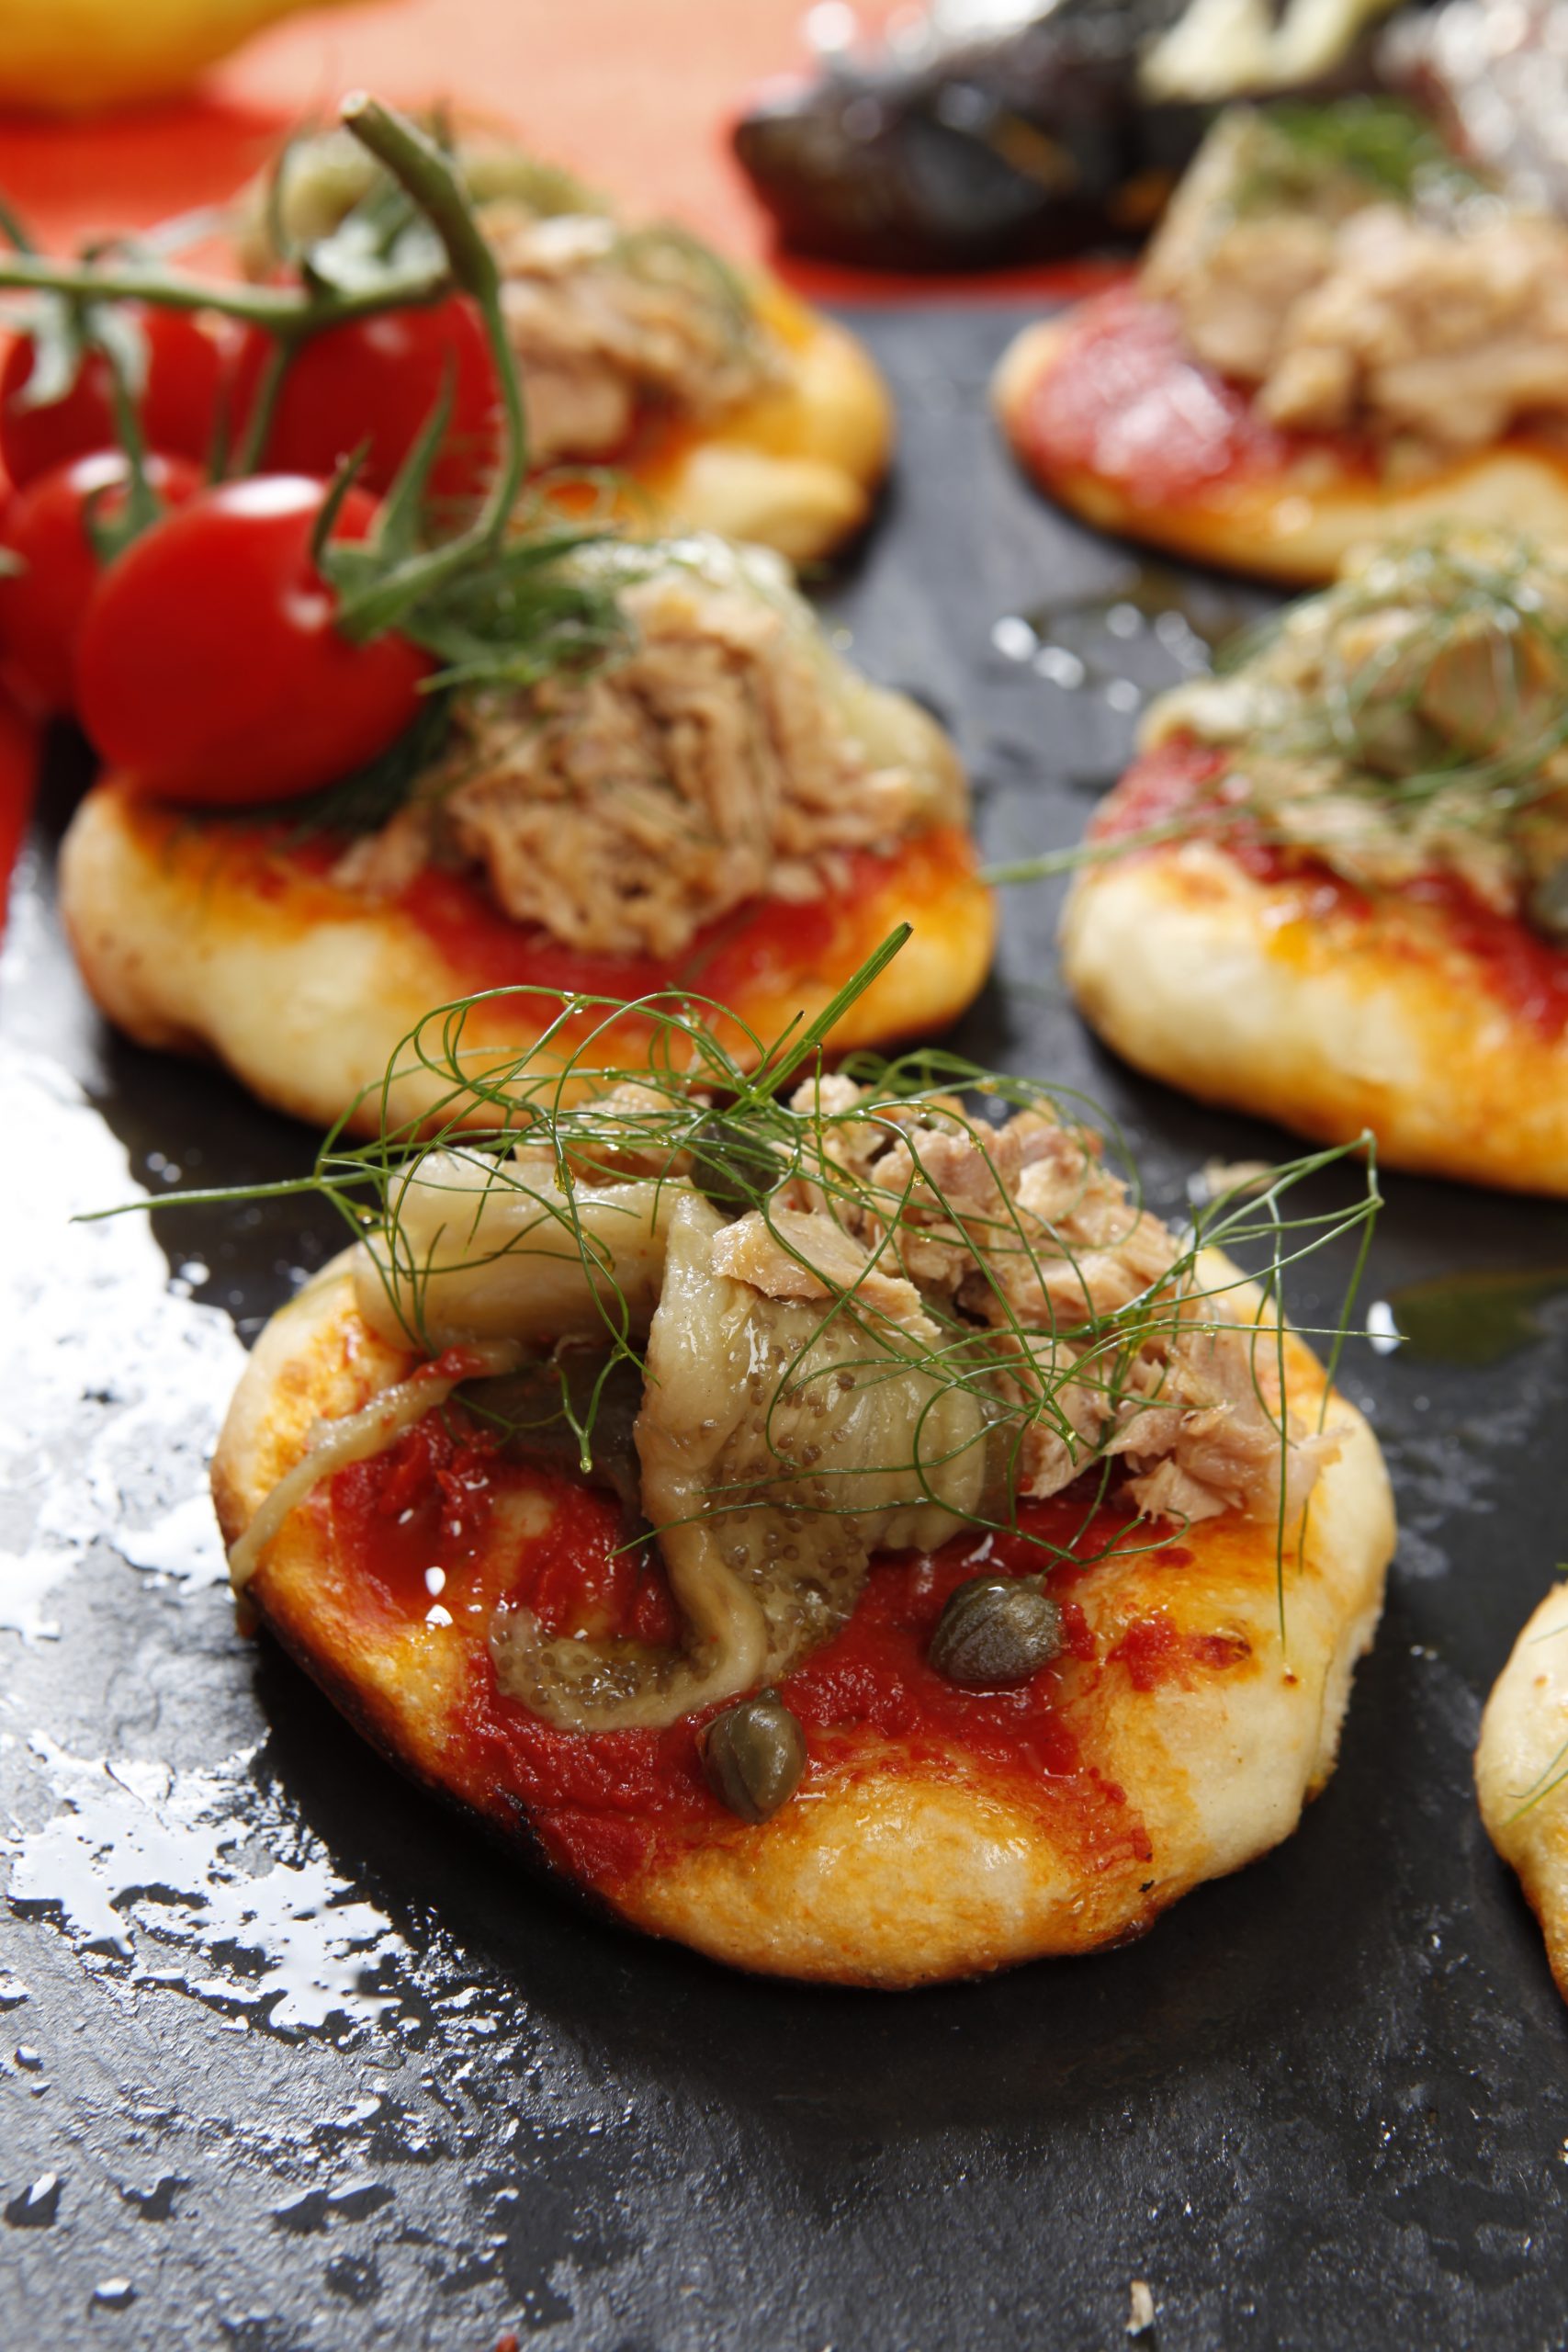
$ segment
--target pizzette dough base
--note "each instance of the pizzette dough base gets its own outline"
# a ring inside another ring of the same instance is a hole
[[[1561,1993],[1568,2000],[1568,1778],[1557,1779],[1568,1763],[1568,1583],[1551,1590],[1528,1621],[1486,1703],[1475,1758],[1475,1777],[1482,1817],[1495,1849],[1517,1873],[1527,1898],[1540,1921],[1552,1973]]]
[[[760,318],[783,345],[789,364],[786,379],[702,428],[673,426],[656,432],[651,446],[625,469],[652,503],[647,517],[627,516],[660,533],[680,528],[708,530],[729,539],[764,543],[797,563],[825,557],[863,526],[893,454],[894,413],[886,386],[865,349],[848,330],[798,302],[773,280],[764,280],[754,289]]]
[[[1032,394],[1061,352],[1070,330],[1071,313],[1025,328],[1005,353],[993,381],[993,397],[1000,423],[1021,463],[1059,503],[1095,526],[1189,559],[1291,585],[1321,585],[1335,579],[1351,550],[1442,521],[1518,529],[1547,545],[1568,546],[1568,453],[1520,434],[1404,485],[1384,484],[1348,464],[1334,474],[1327,451],[1314,454],[1311,472],[1270,478],[1256,472],[1216,483],[1201,496],[1141,502],[1121,482],[1082,467],[1049,463],[1028,429]]]
[[[622,1920],[739,1967],[784,1976],[894,1987],[973,1974],[1043,1955],[1083,1952],[1134,1936],[1195,1883],[1245,1864],[1287,1837],[1332,1770],[1354,1664],[1372,1640],[1394,1532],[1388,1482],[1374,1438],[1353,1407],[1335,1396],[1327,1415],[1343,1445],[1314,1490],[1304,1560],[1288,1554],[1284,1569],[1289,1654],[1281,1654],[1273,1525],[1226,1515],[1181,1535],[1185,1565],[1141,1555],[1104,1565],[1073,1585],[1103,1661],[1065,1668],[1061,1713],[1090,1768],[1120,1787],[1146,1836],[1087,1853],[1058,1792],[1036,1805],[955,1747],[938,1771],[919,1769],[894,1740],[848,1724],[814,1755],[801,1795],[756,1828],[723,1814],[593,1892]],[[443,1591],[453,1624],[391,1623],[365,1610],[349,1565],[333,1555],[321,1517],[304,1507],[288,1519],[246,1589],[262,1618],[367,1737],[411,1775],[525,1847],[533,1845],[518,1798],[483,1772],[452,1730],[473,1673],[489,1674],[484,1626],[508,1574],[504,1558]],[[226,1541],[235,1542],[276,1478],[299,1457],[315,1419],[348,1413],[409,1366],[366,1331],[342,1260],[269,1323],[233,1400],[213,1465],[214,1496]],[[1142,1690],[1109,1655],[1123,1625],[1163,1611],[1181,1635],[1217,1636],[1224,1665],[1187,1664]],[[1288,1340],[1287,1377],[1295,1411],[1315,1420],[1323,1374],[1303,1344]]]
[[[60,888],[62,915],[85,983],[106,1016],[142,1046],[214,1056],[265,1101],[324,1127],[366,1087],[377,1087],[401,1043],[428,1012],[493,984],[481,968],[464,969],[398,905],[367,901],[299,866],[276,865],[265,887],[221,825],[203,825],[140,799],[110,778],[87,794],[62,846]],[[804,961],[779,955],[760,964],[730,1008],[767,1042],[798,1014],[814,1017],[900,921],[911,921],[915,935],[833,1033],[836,1049],[881,1044],[941,1029],[964,1009],[984,983],[995,947],[995,903],[976,876],[973,845],[962,829],[945,828],[913,839],[877,868],[882,878],[864,895],[835,904],[829,952]],[[522,1054],[546,1024],[529,999],[512,996],[476,1007],[463,1029],[464,1046],[483,1061]],[[446,1092],[441,1078],[415,1072],[391,1090],[392,1121],[416,1118]],[[647,1032],[628,1027],[602,1033],[592,1058],[601,1066],[642,1062]],[[375,1132],[382,1115],[378,1091],[353,1123],[359,1132]]]
[[[1371,1127],[1385,1162],[1428,1173],[1526,1192],[1568,1194],[1568,1037],[1549,1038],[1496,995],[1436,910],[1390,897],[1367,912],[1323,903],[1310,877],[1264,884],[1211,842],[1190,842],[1136,852],[1077,874],[1066,904],[1060,940],[1064,973],[1088,1021],[1116,1051],[1140,1069],[1203,1100],[1267,1118],[1315,1139],[1347,1142]]]

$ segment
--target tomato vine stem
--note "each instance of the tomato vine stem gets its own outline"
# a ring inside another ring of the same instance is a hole
[[[284,340],[304,339],[327,329],[392,309],[433,304],[451,289],[446,270],[387,274],[369,287],[350,290],[326,288],[306,291],[207,278],[171,270],[157,264],[73,262],[15,252],[0,258],[0,290],[52,293],[83,302],[138,301],[173,310],[213,311],[263,328]]]
[[[502,394],[504,423],[502,462],[481,508],[469,528],[436,548],[417,553],[340,603],[338,625],[345,633],[362,639],[389,626],[411,603],[437,588],[501,543],[525,478],[528,454],[527,425],[517,365],[506,335],[498,267],[448,155],[415,124],[363,93],[345,98],[340,112],[344,125],[399,181],[442,240],[452,279],[479,310]]]

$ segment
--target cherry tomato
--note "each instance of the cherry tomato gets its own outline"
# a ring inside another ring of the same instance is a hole
[[[310,537],[328,491],[322,482],[296,476],[264,475],[208,488],[151,529],[104,575],[89,606],[78,648],[78,707],[83,724],[102,757],[158,794],[207,806],[245,806],[309,792],[348,775],[387,748],[418,714],[418,684],[432,665],[419,649],[392,632],[356,646],[334,628],[334,594],[310,559]],[[362,538],[375,517],[375,502],[355,490],[344,500],[335,536]]]
[[[103,568],[85,523],[89,503],[105,521],[113,521],[123,508],[129,465],[122,452],[113,448],[82,457],[37,477],[9,497],[0,519],[0,545],[19,560],[22,570],[0,575],[0,672],[24,706],[39,716],[73,710],[75,651],[83,618]],[[153,456],[148,459],[149,481],[160,498],[172,506],[186,502],[201,486],[200,469],[183,458]]]
[[[108,363],[101,352],[86,353],[72,389],[63,398],[40,406],[30,406],[23,396],[32,373],[35,347],[24,334],[12,342],[0,372],[0,457],[12,481],[19,486],[76,457],[113,447],[118,443]],[[193,314],[127,303],[121,307],[135,317],[147,341],[147,375],[141,402],[141,429],[149,448],[205,462],[214,439],[224,360],[217,335]]]
[[[440,400],[450,372],[453,410],[429,486],[436,496],[468,499],[483,492],[493,470],[500,445],[500,405],[494,365],[479,312],[469,300],[455,296],[434,305],[389,311],[328,330],[307,341],[294,356],[280,390],[262,458],[272,470],[329,476],[367,440],[369,447],[360,480],[372,491],[389,487]],[[231,394],[233,446],[241,448],[263,374],[276,346],[265,330],[245,331],[236,356]]]

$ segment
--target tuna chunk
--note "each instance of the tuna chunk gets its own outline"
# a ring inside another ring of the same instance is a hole
[[[893,854],[909,835],[963,820],[967,797],[958,760],[942,729],[910,700],[858,678],[829,646],[772,558],[694,537],[642,556],[610,550],[614,564],[642,572],[617,591],[629,643],[586,673],[558,673],[533,686],[460,697],[448,754],[421,780],[414,801],[341,858],[334,878],[369,896],[397,896],[426,863],[479,868],[502,912],[578,948],[670,958],[740,905],[772,897],[799,904],[850,887],[852,854]]]
[[[1361,433],[1418,444],[1438,455],[1489,445],[1520,423],[1568,415],[1568,226],[1554,217],[1508,208],[1496,197],[1426,205],[1416,187],[1409,201],[1388,201],[1373,179],[1299,151],[1264,119],[1240,109],[1221,120],[1190,173],[1149,254],[1140,282],[1148,298],[1173,305],[1193,354],[1219,373],[1254,387],[1259,412],[1277,425],[1296,430]]]

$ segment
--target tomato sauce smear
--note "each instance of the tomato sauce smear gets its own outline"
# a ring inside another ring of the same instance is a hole
[[[503,912],[478,875],[426,866],[384,902],[420,932],[449,969],[451,997],[512,988],[598,998],[621,1006],[663,993],[706,999],[746,1018],[750,1009],[807,984],[846,980],[900,919],[940,922],[952,894],[974,888],[975,850],[964,828],[946,824],[909,836],[886,854],[870,848],[842,853],[838,887],[811,901],[752,899],[704,928],[681,951],[657,956],[575,948],[539,925],[519,922]],[[203,842],[219,846],[226,888],[292,911],[301,922],[351,920],[377,906],[332,879],[347,838],[337,834],[301,838],[285,822],[224,824],[202,829]],[[615,1039],[627,1051],[654,1034],[657,1015],[633,1012],[616,1025]],[[154,815],[173,844],[186,820],[171,809]],[[587,1033],[603,1016],[588,1012],[568,1034]]]
[[[834,903],[826,899],[798,906],[773,900],[750,903],[724,921],[707,927],[677,956],[630,956],[571,948],[538,926],[523,925],[504,914],[480,886],[465,876],[427,867],[395,902],[417,923],[468,986],[477,989],[532,985],[629,1001],[670,989],[692,989],[723,1001],[761,972],[809,970],[830,949],[836,924]],[[856,899],[871,892],[888,872],[888,862],[863,851],[855,854],[848,896]]]
[[[548,1632],[673,1642],[679,1628],[656,1544],[626,1549],[615,1498],[508,1459],[495,1436],[451,1408],[430,1414],[382,1454],[339,1470],[323,1491],[332,1549],[371,1637],[395,1637],[419,1622],[451,1625],[466,1654],[464,1694],[446,1743],[460,1782],[493,1813],[495,1792],[516,1804],[548,1857],[580,1883],[610,1889],[666,1852],[738,1831],[703,1778],[697,1732],[716,1708],[662,1728],[578,1734],[554,1728],[498,1689],[487,1639],[497,1604],[530,1607]],[[1018,1532],[982,1537],[969,1531],[935,1553],[879,1555],[850,1621],[779,1686],[806,1731],[810,1772],[871,1770],[974,1783],[1041,1819],[1087,1869],[1148,1860],[1150,1843],[1134,1806],[1086,1755],[1063,1703],[1064,1674],[1105,1664],[1074,1589],[1103,1553],[1122,1545],[1145,1552],[1152,1537],[1125,1510],[1066,1496],[1021,1506]],[[930,1639],[951,1592],[972,1577],[1044,1571],[1064,1617],[1065,1657],[1013,1690],[966,1690],[945,1680],[926,1661]],[[1191,1555],[1167,1544],[1154,1557],[1177,1567]]]
[[[1144,298],[1134,286],[1122,286],[1078,307],[1052,363],[1029,390],[1018,429],[1026,452],[1045,474],[1084,470],[1118,485],[1134,503],[1150,506],[1194,500],[1243,479],[1281,479],[1305,458],[1330,457],[1337,473],[1371,470],[1371,453],[1355,437],[1284,432],[1259,416],[1249,391],[1201,363],[1188,349],[1173,308]]]
[[[1201,832],[1264,886],[1299,884],[1308,891],[1305,911],[1320,920],[1341,916],[1371,921],[1376,901],[1301,846],[1268,841],[1241,801],[1227,808],[1223,787],[1229,754],[1190,737],[1178,735],[1139,756],[1097,812],[1090,828],[1091,841],[1127,842],[1129,856],[1156,849],[1187,815],[1202,810]],[[1489,908],[1455,875],[1430,869],[1381,893],[1389,899],[1427,911],[1456,948],[1473,962],[1486,989],[1550,1043],[1568,1033],[1568,950],[1551,944],[1517,918]]]

